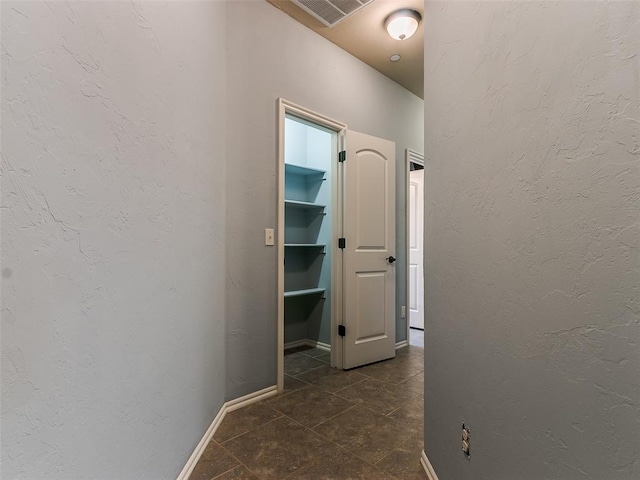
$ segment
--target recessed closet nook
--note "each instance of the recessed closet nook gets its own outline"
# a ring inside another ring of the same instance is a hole
[[[337,133],[290,115],[285,116],[284,157],[285,162],[284,181],[284,337],[285,349],[306,344],[329,350],[331,341],[331,304],[332,286],[331,257],[333,248],[332,241],[332,217],[335,213],[332,203],[335,175],[333,161],[337,147]]]

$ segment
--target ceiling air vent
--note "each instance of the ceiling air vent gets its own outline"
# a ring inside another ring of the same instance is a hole
[[[290,0],[295,4],[307,12],[322,23],[328,27],[333,27],[341,21],[355,13],[362,8],[374,0]]]

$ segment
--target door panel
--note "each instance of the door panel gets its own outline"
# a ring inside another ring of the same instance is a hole
[[[343,323],[347,329],[343,344],[343,368],[351,368],[389,358],[395,357],[395,263],[389,263],[387,259],[395,254],[395,143],[356,132],[347,131],[347,158],[343,164],[343,228],[346,245],[344,252],[344,308]]]
[[[409,307],[410,311],[414,311],[418,309],[418,292],[417,288],[418,278],[418,270],[417,265],[409,265],[409,287],[410,291],[409,300]]]
[[[409,318],[411,327],[416,328],[424,329],[424,297],[423,250],[423,203],[424,169],[409,171],[409,288]]]
[[[356,283],[355,287],[356,293],[356,314],[355,318],[358,323],[356,325],[356,336],[355,340],[356,344],[364,342],[376,340],[386,335],[387,330],[385,322],[387,318],[376,313],[385,310],[385,297],[379,295],[379,292],[385,290],[387,273],[385,270],[380,272],[376,272],[356,273]]]
[[[367,150],[357,152],[356,169],[356,189],[355,196],[358,200],[355,218],[357,224],[355,232],[356,236],[357,250],[384,250],[387,242],[386,233],[387,212],[384,206],[388,199],[380,192],[385,192],[387,161],[378,152]]]

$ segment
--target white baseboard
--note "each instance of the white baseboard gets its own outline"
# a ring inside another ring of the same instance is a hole
[[[398,342],[396,343],[395,348],[397,350],[408,346],[409,344],[407,340],[403,340],[405,341]]]
[[[238,409],[268,398],[277,394],[277,386],[273,385],[275,386],[268,387],[259,391],[255,392],[249,394],[227,402],[224,404],[223,408],[225,408],[227,413],[234,411]]]
[[[230,412],[268,398],[277,394],[277,386],[272,386],[264,389],[224,403],[216,415],[213,421],[198,444],[182,470],[176,480],[188,480],[190,476],[207,446],[213,437],[217,429],[225,418],[226,414]]]
[[[320,350],[329,351],[330,353],[331,349],[331,345],[320,341],[307,340],[307,345],[311,346]]]
[[[331,351],[331,345],[322,342],[306,339],[296,341],[287,343],[283,346],[285,350],[302,346],[307,346],[320,349],[320,350]]]
[[[424,450],[422,450],[421,455],[420,461],[426,473],[428,480],[439,480]]]
[[[284,350],[295,348],[302,346],[307,346],[307,344],[308,340],[304,339],[300,340],[291,342],[284,344]]]

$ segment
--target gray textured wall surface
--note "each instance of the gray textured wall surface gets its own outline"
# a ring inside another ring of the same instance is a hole
[[[442,480],[497,480],[588,479],[629,480],[640,478],[640,322],[640,2],[426,2],[425,19],[426,294],[425,379],[425,451]],[[460,428],[463,421],[471,428],[471,461],[466,460],[460,449]]]
[[[225,101],[225,4],[217,2],[2,2],[2,463],[2,479],[175,479],[224,401]]]
[[[263,246],[263,228],[276,226],[277,194],[276,99],[281,97],[348,124],[351,129],[396,141],[399,169],[404,163],[404,149],[408,147],[421,152],[423,141],[423,101],[417,97],[265,2],[238,2],[228,4],[228,87],[230,103],[228,125],[229,162],[233,167],[227,169],[227,338],[228,398],[234,398],[276,383],[276,249]],[[406,337],[405,321],[398,323],[398,338]],[[398,244],[404,245],[404,236],[398,235]],[[405,178],[399,172],[398,182]]]

